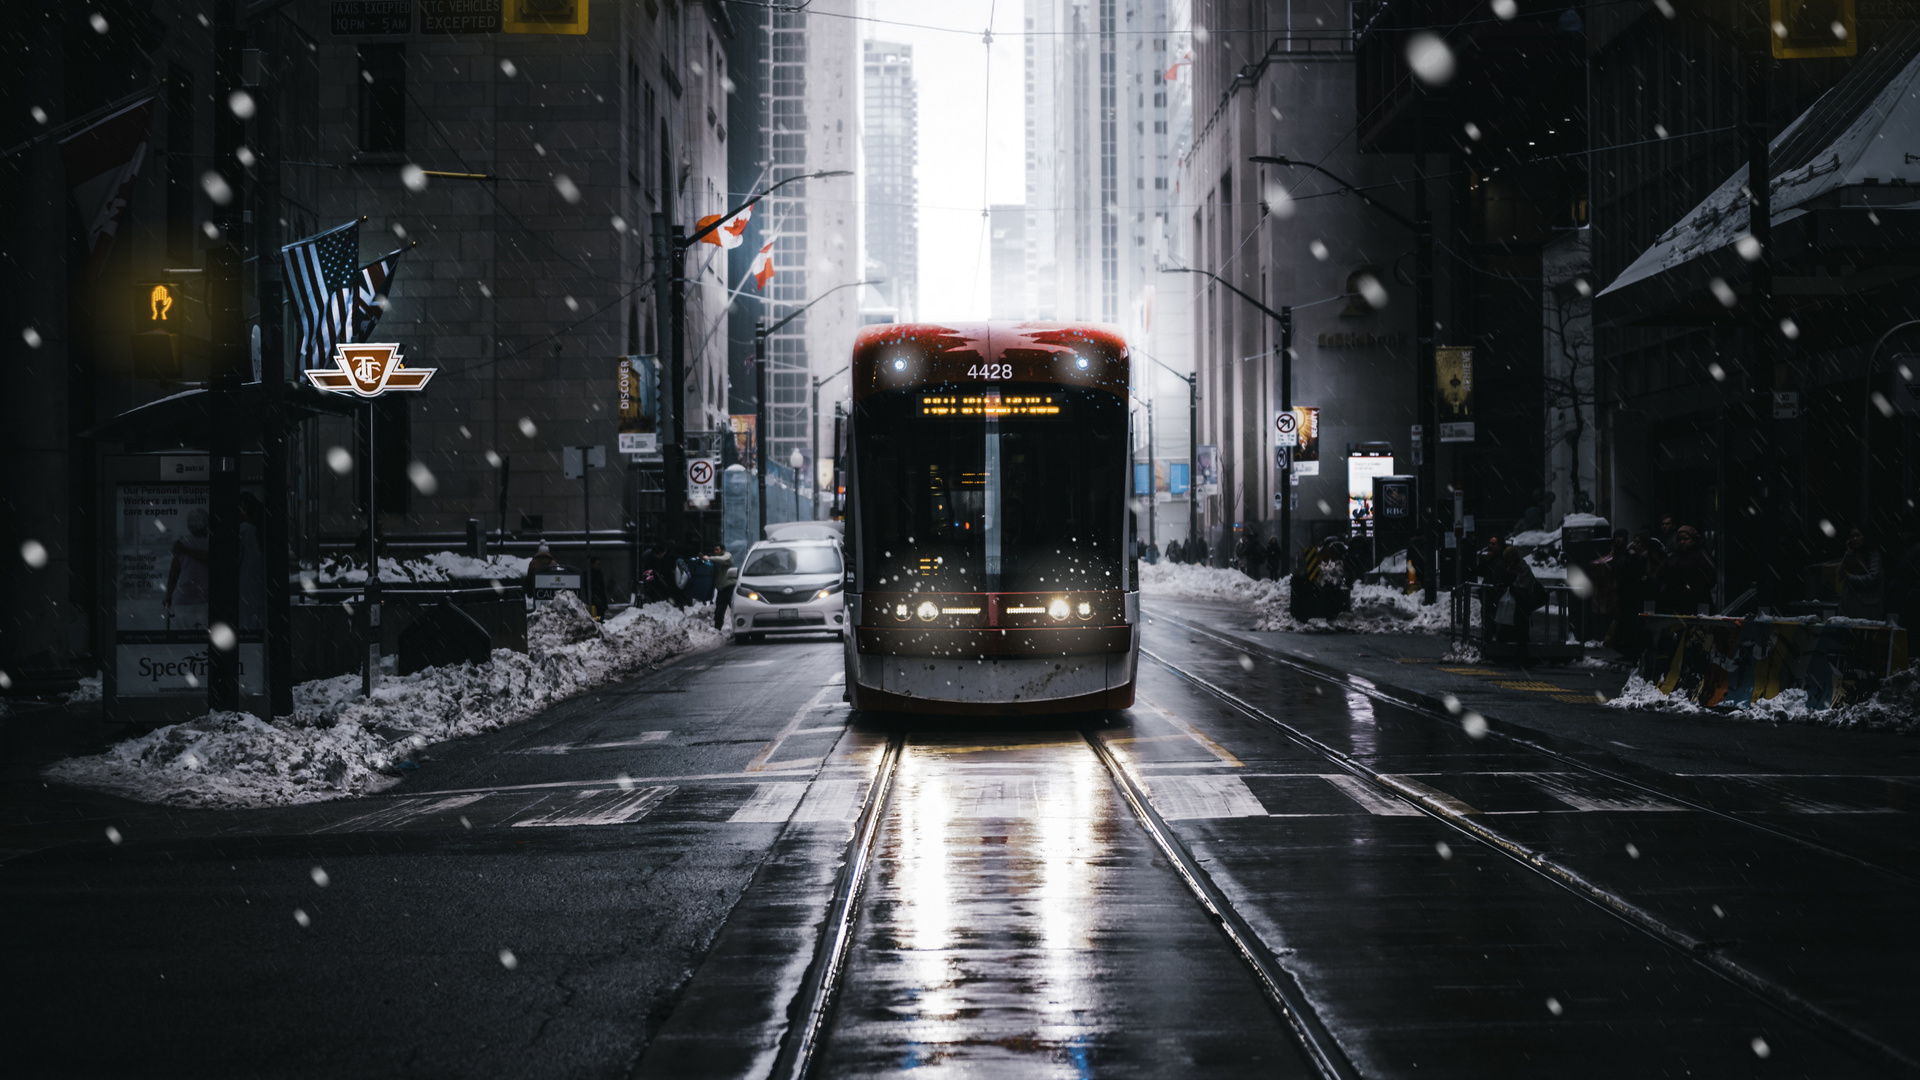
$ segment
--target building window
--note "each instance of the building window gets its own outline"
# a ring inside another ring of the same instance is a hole
[[[1155,190],[1165,190],[1167,187],[1167,177],[1155,177]]]
[[[1167,121],[1155,121],[1154,126],[1154,132],[1157,134],[1163,134],[1167,133]]]
[[[359,147],[362,152],[393,153],[405,151],[405,53],[403,44],[365,44],[358,47],[359,69]]]

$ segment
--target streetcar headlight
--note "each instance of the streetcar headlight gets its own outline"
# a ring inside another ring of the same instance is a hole
[[[923,621],[930,621],[937,617],[939,613],[938,607],[930,601],[923,601],[917,608],[917,615]]]
[[[893,367],[895,371],[904,371],[907,362],[901,358],[896,358],[893,362]]]
[[[899,620],[904,621],[909,618],[909,606],[905,603],[897,603],[894,609],[894,616]]]
[[[1090,619],[1092,615],[1092,606],[1090,602],[1086,601],[1081,601],[1077,604],[1076,611],[1079,618],[1083,620]]]
[[[1076,367],[1081,370],[1087,369],[1089,365],[1088,359],[1081,355],[1080,357],[1076,357]]]
[[[1050,604],[1047,610],[1051,618],[1057,621],[1063,621],[1067,619],[1070,613],[1068,604],[1064,598],[1055,598]]]

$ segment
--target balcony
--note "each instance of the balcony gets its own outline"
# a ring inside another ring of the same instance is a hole
[[[1577,8],[1546,9],[1528,4],[1511,21],[1498,18],[1487,0],[1355,0],[1351,7],[1356,73],[1359,144],[1363,152],[1473,152],[1506,149],[1525,159],[1578,150],[1584,145],[1585,33]],[[1408,39],[1422,31],[1441,37],[1457,61],[1453,75],[1444,85],[1427,86],[1415,77],[1405,56]],[[1468,135],[1468,123],[1480,132],[1477,140]]]

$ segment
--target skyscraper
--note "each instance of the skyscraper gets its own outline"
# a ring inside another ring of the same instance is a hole
[[[1018,204],[996,204],[990,207],[990,226],[989,263],[991,280],[990,299],[990,318],[1013,320],[1026,319],[1025,226],[1025,206]]]
[[[865,43],[864,118],[866,277],[885,279],[885,284],[865,294],[871,304],[876,291],[881,301],[899,321],[911,321],[916,317],[918,240],[916,163],[917,159],[917,92],[913,74],[911,46],[868,39]]]

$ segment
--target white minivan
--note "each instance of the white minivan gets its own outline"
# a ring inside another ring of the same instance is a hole
[[[776,540],[757,543],[746,553],[733,593],[729,622],[735,644],[757,640],[767,636],[828,633],[840,637],[846,628],[843,564],[838,540],[816,540]]]

